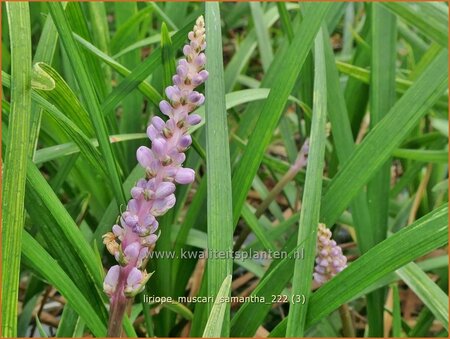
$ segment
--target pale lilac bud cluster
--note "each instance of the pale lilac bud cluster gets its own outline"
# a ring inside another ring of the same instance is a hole
[[[160,111],[168,117],[167,121],[155,116],[152,119],[146,133],[151,141],[151,148],[141,146],[137,151],[137,159],[139,163],[145,169],[146,178],[138,181],[131,191],[132,198],[128,203],[127,208],[120,217],[120,223],[113,226],[112,231],[104,235],[104,242],[109,252],[113,255],[119,264],[111,267],[104,280],[104,290],[111,298],[111,302],[133,296],[142,291],[150,275],[144,270],[151,248],[157,240],[158,222],[155,218],[166,213],[175,203],[175,183],[182,184],[191,184],[195,178],[195,173],[192,169],[181,167],[186,158],[185,153],[193,141],[188,133],[188,128],[201,122],[201,117],[196,114],[189,114],[204,102],[204,95],[194,90],[198,86],[205,82],[209,73],[203,69],[206,61],[204,50],[206,46],[204,22],[202,15],[197,20],[193,30],[188,35],[190,43],[182,48],[185,58],[179,61],[177,67],[177,74],[173,76],[173,86],[166,87],[166,94],[169,101],[164,100],[160,102]]]
[[[341,247],[338,246],[335,241],[331,239],[332,235],[331,231],[323,224],[319,224],[317,236],[317,249],[316,264],[313,275],[314,279],[317,283],[322,284],[328,281],[337,274],[346,268],[347,258],[343,255]]]

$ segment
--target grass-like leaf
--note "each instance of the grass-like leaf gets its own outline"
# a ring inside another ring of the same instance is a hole
[[[351,124],[344,95],[341,90],[338,73],[336,69],[333,52],[330,44],[328,42],[325,47],[325,58],[327,74],[328,114],[333,130],[333,139],[336,149],[336,153],[339,163],[345,163],[349,158],[353,152],[355,147],[352,133]],[[352,215],[354,222],[355,231],[359,249],[364,252],[371,247],[368,236],[364,236],[364,230],[370,223],[370,216],[365,192],[360,190],[351,203]]]
[[[393,155],[399,158],[415,160],[416,161],[436,163],[448,163],[448,151],[431,150],[427,150],[405,149],[398,149],[393,152]]]
[[[9,136],[3,161],[8,165],[4,169],[2,191],[2,262],[3,266],[2,279],[2,335],[6,337],[17,337],[17,318],[20,266],[21,237],[24,224],[25,211],[24,205],[26,173],[28,158],[28,145],[31,103],[31,35],[29,7],[28,3],[16,3],[8,2],[6,6],[10,31],[12,70],[11,109],[9,119]]]
[[[60,258],[60,265],[66,269],[70,277],[74,280],[78,280],[80,288],[85,295],[89,297],[89,302],[96,306],[99,314],[106,322],[107,316],[105,310],[102,306],[103,293],[100,289],[102,278],[102,272],[99,271],[96,257],[92,249],[88,244],[79,231],[75,223],[55,195],[51,188],[34,165],[30,163],[27,170],[27,209],[34,220],[40,224],[40,230],[44,236],[52,254],[56,257]]]
[[[110,41],[109,50],[115,53],[125,44],[139,40],[140,36],[140,24],[144,28],[151,12],[151,8],[147,7],[138,12],[138,3],[130,3],[114,2],[114,13],[117,30],[113,40]],[[119,124],[119,133],[134,133],[139,131],[142,127],[142,122],[141,117],[143,96],[139,93],[133,92],[123,99],[121,104],[122,108],[122,115]],[[123,160],[121,164],[124,169],[124,173],[128,174],[132,169],[135,164],[135,151],[141,144],[137,141],[133,141],[120,145],[123,153]],[[117,59],[120,63],[128,68],[133,68],[141,62],[140,50],[135,50]],[[156,97],[161,95],[155,90]],[[104,112],[106,115],[110,112]]]
[[[288,12],[286,3],[281,2],[277,2],[277,8],[279,13],[281,24],[282,22],[283,29],[286,35],[289,39],[291,41],[293,40],[294,34],[292,24],[290,20],[289,14]]]
[[[287,326],[287,331],[286,335],[290,337],[300,337],[304,335],[306,314],[305,310],[308,306],[312,281],[311,280],[316,252],[316,237],[319,220],[321,192],[322,190],[322,175],[324,167],[324,161],[326,134],[327,98],[326,73],[324,55],[324,42],[328,37],[323,30],[319,30],[314,45],[314,86],[313,111],[310,140],[310,148],[303,195],[297,244],[304,243],[304,258],[297,258],[294,267],[294,271],[292,291],[293,295],[304,295],[305,300],[305,304],[297,302],[290,305],[290,319]]]
[[[304,244],[303,242],[295,246],[290,247],[289,255],[280,260],[275,260],[264,275],[258,285],[252,293],[252,295],[260,297],[267,301],[266,303],[256,303],[248,302],[244,303],[231,321],[232,328],[231,334],[236,337],[253,336],[262,321],[269,311],[272,305],[268,301],[272,301],[274,295],[280,295],[287,282],[292,277],[293,271],[293,258],[301,253],[301,248]],[[291,238],[290,244],[295,245],[295,238]]]
[[[232,247],[233,235],[231,177],[231,173],[229,153],[229,145],[225,99],[221,27],[219,3],[205,3],[207,48],[206,52],[208,56],[206,68],[209,73],[209,78],[206,83],[205,88],[206,104],[205,102],[207,172],[207,212],[208,248],[215,251],[228,252]],[[232,259],[209,258],[208,262],[207,276],[208,295],[217,295],[224,279],[232,272]],[[228,335],[229,329],[229,303],[226,307],[223,330],[223,335]],[[212,305],[208,305],[208,309],[211,310]]]
[[[272,48],[270,44],[271,40],[268,31],[265,26],[263,16],[263,11],[260,2],[250,2],[249,4],[251,11],[255,28],[256,35],[262,64],[264,70],[268,69],[273,59],[273,53]]]
[[[120,74],[125,77],[130,75],[131,71],[127,68],[103,52],[81,37],[75,34],[75,39],[84,47],[90,52],[99,57],[103,61]],[[143,80],[138,86],[138,89],[157,107],[162,99],[161,94],[149,83]],[[112,106],[102,107],[104,114],[108,114],[106,110]]]
[[[58,34],[55,26],[51,17],[49,15],[45,21],[45,22],[38,45],[37,46],[35,54],[33,58],[33,62],[37,63],[42,62],[49,64],[52,62],[56,48],[57,43],[58,39]],[[29,151],[34,153],[36,148],[39,135],[40,128],[42,115],[42,110],[40,107],[32,106],[31,117],[31,124],[29,142]],[[64,3],[63,8],[67,7]]]
[[[169,33],[168,29],[165,23],[163,23],[161,29],[161,48],[163,68],[163,88],[169,87],[172,83],[172,76],[176,73],[175,70],[176,63],[175,62],[174,52],[172,46],[172,42]]]
[[[84,328],[84,324],[80,316],[76,312],[70,305],[66,305],[63,310],[58,328],[56,335],[56,337],[76,337],[80,328],[83,330]],[[82,333],[79,335],[82,336]]]
[[[372,41],[370,101],[370,118],[371,128],[381,121],[395,102],[396,98],[395,87],[396,55],[396,17],[380,4],[374,3],[372,7]],[[361,237],[366,237],[365,242],[372,246],[386,238],[387,234],[389,202],[388,196],[390,187],[391,163],[388,159],[375,174],[367,186],[367,200],[370,213],[370,223],[366,225],[364,233],[360,233]],[[383,336],[384,332],[383,316],[385,296],[385,289],[380,289],[368,295],[367,300],[369,332],[369,336]]]
[[[415,263],[411,263],[397,270],[397,273],[401,278],[416,294],[431,311],[444,327],[448,330],[448,316],[449,314],[447,301],[449,296],[445,294],[440,287],[435,284]]]
[[[122,203],[126,203],[126,197],[121,185],[121,176],[108,139],[108,134],[104,117],[90,77],[83,65],[83,61],[78,47],[72,34],[71,28],[68,22],[61,4],[57,3],[48,3],[49,9],[59,33],[60,37],[73,68],[77,70],[75,73],[76,78],[90,115],[92,123],[95,129],[101,150],[110,173],[110,178],[113,191],[118,202]]]
[[[54,68],[47,64],[41,62],[35,65],[38,66],[55,81],[55,86],[53,90],[48,92],[46,91],[37,91],[38,94],[53,104],[78,126],[87,136],[94,136],[95,134],[93,126],[89,118],[89,114],[76,96],[73,91],[58,72]]]
[[[433,16],[423,16],[423,11],[428,9],[432,11],[433,4],[421,4],[421,6],[414,6],[417,4],[405,3],[393,3],[395,2],[387,3],[388,2],[382,4],[393,12],[400,16],[410,24],[417,27],[424,33],[444,47],[447,47],[448,43],[448,32],[447,28],[448,24],[448,13],[439,11],[437,13],[433,11],[433,13],[429,12]]]
[[[48,338],[48,335],[44,329],[38,317],[36,316],[35,315],[35,319],[37,326],[38,331],[41,337]]]
[[[32,77],[31,84],[33,89],[39,89],[45,91],[49,91],[54,90],[55,86],[55,82],[53,78],[46,72],[43,70],[39,63],[35,63],[33,67],[32,72]]]
[[[80,148],[74,143],[66,143],[39,149],[36,153],[34,161],[37,164],[60,158],[66,156],[78,153],[80,152]],[[147,135],[144,133],[136,133],[134,134],[127,134],[111,135],[109,138],[111,143],[115,143],[124,142],[132,140],[146,139]],[[91,139],[91,143],[96,147],[98,146],[98,141],[95,139]]]
[[[203,336],[205,338],[217,338],[221,337],[223,325],[226,322],[224,318],[226,314],[227,302],[222,301],[222,298],[227,298],[230,292],[231,283],[232,279],[232,275],[228,275],[224,280],[218,292],[213,306],[204,331]]]
[[[393,298],[393,304],[392,315],[393,319],[392,330],[392,336],[397,338],[401,337],[401,328],[402,322],[401,311],[400,298],[399,294],[398,285],[394,283],[391,288],[392,288]]]

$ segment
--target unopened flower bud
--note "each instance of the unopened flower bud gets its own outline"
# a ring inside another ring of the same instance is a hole
[[[170,115],[173,111],[173,110],[172,106],[166,101],[164,100],[162,101],[161,101],[159,105],[161,112],[167,116],[171,116]]]
[[[180,184],[188,184],[192,183],[195,179],[195,173],[192,169],[186,168],[179,168],[177,172],[175,177],[175,181]]]
[[[200,115],[196,114],[192,114],[188,116],[186,120],[187,123],[192,126],[200,123],[202,119]]]
[[[145,168],[150,168],[152,165],[152,161],[154,158],[152,151],[147,147],[146,146],[142,146],[138,148],[137,153],[137,159],[141,166]]]
[[[107,295],[112,296],[114,293],[116,289],[118,282],[120,271],[120,267],[119,265],[115,265],[110,268],[104,280],[103,287],[104,291]]]
[[[124,292],[126,296],[131,297],[132,297],[139,293],[143,290],[146,283],[150,277],[150,275],[146,273],[146,271],[142,272],[138,269],[134,267],[130,272],[128,276]]]

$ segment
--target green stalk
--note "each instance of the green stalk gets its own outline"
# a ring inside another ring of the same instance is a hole
[[[301,169],[307,164],[305,163],[297,161],[295,162],[278,182],[275,186],[268,194],[266,197],[260,204],[257,208],[254,214],[257,219],[261,217],[264,212],[275,199],[288,183],[292,182]],[[241,247],[250,233],[251,233],[251,229],[247,227],[242,232],[239,236],[235,243],[233,250],[238,251]],[[298,157],[305,156],[303,147]]]
[[[339,313],[341,318],[342,326],[342,333],[344,337],[355,337],[355,332],[350,310],[348,304],[344,303],[346,304],[342,304],[339,308]]]

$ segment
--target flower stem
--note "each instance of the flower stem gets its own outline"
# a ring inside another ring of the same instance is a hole
[[[108,329],[107,336],[110,337],[121,337],[122,331],[122,324],[127,304],[127,300],[124,296],[116,295],[111,299],[110,310],[110,316],[108,325]]]
[[[352,318],[348,304],[342,304],[339,308],[339,313],[341,318],[343,335],[345,337],[355,337],[355,333]]]
[[[270,192],[257,208],[255,212],[256,218],[262,217],[261,216],[271,203],[283,189],[287,184],[293,180],[301,168],[291,167]],[[251,232],[250,228],[246,227],[242,232],[239,237],[236,241],[233,250],[238,251],[247,238]]]

